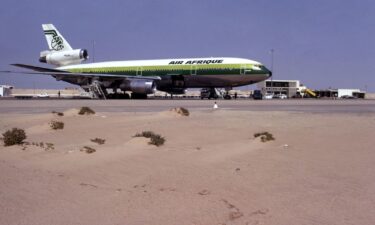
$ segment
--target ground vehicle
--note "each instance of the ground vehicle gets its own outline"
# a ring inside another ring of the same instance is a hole
[[[277,94],[273,96],[275,97],[273,98],[278,99],[287,99],[287,95],[283,94]]]
[[[303,98],[303,97],[300,92],[298,92],[293,96],[291,97],[294,98],[299,98],[297,99]]]
[[[262,100],[263,96],[262,92],[259,90],[254,90],[253,95],[252,96],[254,100]]]
[[[358,97],[347,95],[343,95],[342,97],[341,95],[341,99],[355,99]]]
[[[266,99],[271,99],[275,96],[274,95],[270,93],[266,93],[263,98]]]
[[[49,98],[50,96],[45,92],[42,93],[36,95],[38,96],[36,97],[41,98]]]

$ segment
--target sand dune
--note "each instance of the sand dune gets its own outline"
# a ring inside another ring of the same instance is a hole
[[[0,147],[0,224],[198,224],[373,224],[375,220],[375,157],[373,133],[375,129],[375,120],[372,114],[342,114],[232,111],[220,109],[194,110],[185,118],[172,111],[140,113],[104,112],[90,116],[77,116],[78,109],[65,110],[63,118],[50,114],[19,115],[1,116],[0,132],[15,127],[26,129],[28,142],[53,143],[55,149],[49,150],[33,145],[22,146]],[[133,137],[137,132],[151,130],[165,137],[166,143],[159,147],[148,144],[149,139]],[[253,133],[267,131],[273,134],[277,140],[263,143]],[[52,130],[47,125],[53,118],[65,123],[64,130]],[[97,151],[90,154],[80,151],[85,145]],[[100,145],[90,140],[96,138],[105,139],[105,144]]]

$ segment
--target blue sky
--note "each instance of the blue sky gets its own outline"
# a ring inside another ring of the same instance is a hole
[[[375,1],[365,0],[286,0],[282,1],[278,0],[167,0],[109,1],[76,0],[54,1],[2,0],[0,10],[0,70],[12,69],[9,63],[20,63],[47,66],[38,62],[39,52],[48,48],[41,27],[41,23],[53,23],[74,48],[86,48],[93,55],[92,44],[95,40],[95,61],[115,60],[221,56],[250,58],[270,66],[271,60],[270,49],[274,49],[274,79],[298,79],[311,88],[358,88],[375,92]],[[0,84],[10,84],[17,87],[62,88],[70,85],[61,81],[56,81],[48,76],[34,75],[0,74]]]

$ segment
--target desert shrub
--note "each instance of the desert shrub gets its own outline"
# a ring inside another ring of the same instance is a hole
[[[64,113],[60,112],[52,111],[52,114],[55,114],[59,116],[64,116]]]
[[[54,150],[54,144],[52,143],[37,142],[27,143],[29,142],[24,142],[24,145],[31,145],[42,148],[42,149],[47,150]]]
[[[151,131],[143,131],[142,133],[138,133],[133,137],[141,137],[150,138],[154,135],[156,135]]]
[[[100,145],[104,144],[105,143],[105,139],[97,138],[93,139],[90,139],[91,141]]]
[[[78,113],[80,115],[88,115],[95,114],[95,111],[88,107],[81,107]]]
[[[83,151],[89,154],[96,152],[96,150],[95,149],[88,146],[84,146],[80,151]]]
[[[176,107],[178,108],[174,108],[170,110],[173,111],[183,116],[188,116],[190,115],[189,111],[185,108],[181,107]]]
[[[149,131],[143,131],[142,133],[138,133],[133,137],[141,137],[150,138],[150,141],[148,143],[152,145],[159,146],[163,145],[165,141],[165,138],[158,134],[153,133],[155,132]]]
[[[254,136],[255,138],[260,137],[262,142],[266,142],[270,141],[275,140],[275,139],[271,133],[267,132],[258,132],[260,133],[255,133]]]
[[[45,150],[54,150],[54,144],[52,143],[46,143],[46,147]]]
[[[26,139],[26,134],[24,130],[22,129],[14,128],[11,130],[9,130],[2,134],[3,136],[3,141],[5,146],[9,146],[18,144],[22,144],[24,142],[22,141]]]
[[[64,128],[64,123],[60,121],[56,121],[54,120],[49,123],[49,124],[51,128],[55,130],[62,129]]]
[[[150,141],[149,144],[157,146],[160,146],[164,144],[165,140],[165,138],[159,135],[156,135],[152,136]]]

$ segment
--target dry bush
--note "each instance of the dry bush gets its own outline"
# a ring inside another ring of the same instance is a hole
[[[46,143],[46,147],[45,150],[54,150],[54,144],[52,143]]]
[[[52,111],[52,114],[55,114],[59,116],[64,116],[64,114],[65,113],[61,112]]]
[[[55,148],[54,149],[54,144],[52,143],[37,142],[34,142],[30,143],[23,143],[26,145],[31,145],[42,148],[43,149],[47,151],[50,150],[54,150]]]
[[[135,135],[133,136],[136,137],[141,137],[150,138],[154,135],[156,135],[151,131],[143,131],[142,133],[138,133]]]
[[[150,141],[149,144],[157,146],[157,147],[163,145],[165,141],[165,138],[159,135],[156,135],[152,136]]]
[[[133,137],[141,137],[150,138],[149,144],[154,145],[158,147],[164,144],[165,142],[165,138],[158,134],[153,133],[155,132],[149,131],[143,131],[142,133],[138,133]]]
[[[18,144],[22,144],[24,142],[22,141],[26,139],[26,134],[24,130],[22,129],[16,128],[11,129],[13,130],[9,130],[2,134],[3,136],[4,147],[5,146],[9,146]]]
[[[95,111],[88,107],[81,107],[78,113],[80,115],[88,115],[95,114]]]
[[[176,113],[181,115],[184,116],[188,116],[190,115],[189,111],[185,108],[181,107],[179,107],[171,109],[171,111],[177,112]]]
[[[94,138],[96,139],[90,139],[91,141],[100,145],[104,144],[106,140],[104,139],[98,138]]]
[[[275,139],[271,133],[267,132],[258,132],[260,133],[255,133],[254,136],[255,138],[260,137],[262,142],[266,142],[270,141],[275,140]]]
[[[49,124],[51,128],[55,130],[62,129],[64,128],[64,123],[60,121],[56,121],[54,120],[49,123]]]
[[[80,151],[83,151],[89,154],[96,152],[96,150],[95,149],[88,146],[84,146]]]

